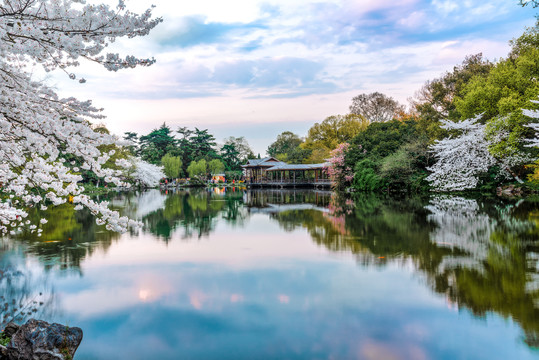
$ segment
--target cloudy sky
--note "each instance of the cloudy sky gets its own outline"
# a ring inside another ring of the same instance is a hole
[[[140,57],[156,57],[157,63],[150,67],[112,73],[91,64],[83,64],[74,72],[88,80],[86,84],[68,80],[63,73],[51,75],[50,82],[56,86],[60,94],[93,100],[95,105],[105,108],[105,124],[117,135],[131,130],[143,135],[165,122],[175,130],[180,126],[207,128],[221,141],[228,136],[245,136],[255,151],[264,155],[267,147],[282,131],[291,130],[304,137],[309,127],[331,115],[347,113],[352,97],[361,93],[382,92],[404,103],[428,80],[439,76],[463,60],[466,55],[482,52],[491,61],[507,55],[509,39],[519,36],[526,26],[534,25],[536,11],[530,7],[521,8],[516,0],[471,0],[455,1],[433,0],[227,0],[127,0],[128,9],[140,12],[155,4],[154,14],[164,20],[151,34],[143,38],[119,40],[110,50],[124,55],[131,54]]]

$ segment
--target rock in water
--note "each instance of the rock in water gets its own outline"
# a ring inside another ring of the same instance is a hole
[[[80,344],[83,334],[81,329],[77,327],[67,327],[63,325],[55,323],[51,324],[41,320],[29,319],[26,324],[22,325],[19,329],[13,336],[7,347],[8,360],[71,360]]]

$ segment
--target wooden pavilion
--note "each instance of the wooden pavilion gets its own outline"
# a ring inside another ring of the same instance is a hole
[[[247,164],[242,166],[245,171],[245,177],[247,186],[270,187],[328,187],[332,185],[326,170],[330,163],[312,164],[288,164],[280,161],[272,157],[262,159],[255,159],[249,160]]]
[[[249,159],[246,165],[242,165],[244,172],[246,183],[259,183],[265,181],[267,177],[266,170],[277,165],[286,164],[273,157],[268,157],[260,159]]]

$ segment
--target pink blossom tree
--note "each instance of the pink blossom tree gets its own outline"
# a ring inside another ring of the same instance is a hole
[[[327,167],[327,172],[335,188],[342,189],[349,185],[352,180],[354,175],[352,169],[346,165],[345,161],[345,157],[346,153],[350,146],[350,143],[341,143],[330,153],[331,157],[329,160],[330,165]]]

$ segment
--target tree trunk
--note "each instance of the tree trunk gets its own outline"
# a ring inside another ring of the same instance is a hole
[[[522,184],[525,182],[519,178],[517,174],[512,171],[511,171],[509,167],[504,168],[513,176],[518,183]]]

